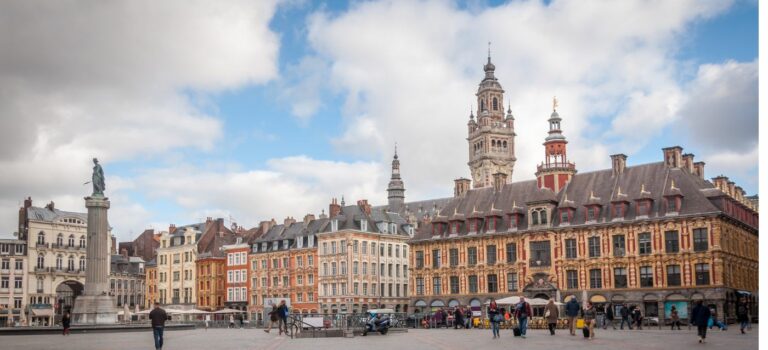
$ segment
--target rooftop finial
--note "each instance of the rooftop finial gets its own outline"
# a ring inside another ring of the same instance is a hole
[[[491,61],[491,43],[489,40],[488,45],[488,63],[492,62]]]
[[[395,142],[394,149],[394,159],[397,159],[398,158],[397,153],[397,142]]]
[[[553,111],[557,111],[556,110],[559,104],[558,103],[557,97],[555,96],[553,96]]]

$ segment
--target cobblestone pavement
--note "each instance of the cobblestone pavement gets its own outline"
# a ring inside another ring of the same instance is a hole
[[[531,349],[640,349],[691,349],[695,348],[739,350],[746,349],[758,349],[758,333],[756,325],[753,330],[742,336],[736,327],[726,332],[712,331],[708,334],[707,344],[699,345],[694,330],[671,331],[667,330],[615,331],[611,330],[597,331],[595,340],[586,340],[580,335],[570,336],[567,331],[559,330],[557,335],[551,337],[546,330],[530,330],[527,339],[514,338],[509,330],[502,330],[501,339],[492,339],[490,330],[457,330],[449,329],[427,330],[411,330],[407,333],[393,333],[383,336],[377,334],[364,337],[340,338],[292,339],[284,336],[280,337],[274,333],[268,334],[258,329],[211,329],[207,331],[202,329],[166,332],[164,350],[199,349],[262,349],[266,350],[289,349],[335,350],[342,349],[368,350],[383,349],[391,350],[420,349],[440,350],[457,349],[469,350],[510,348]],[[76,334],[65,337],[58,335],[0,336],[0,349],[69,350],[153,349],[152,333],[126,333]]]

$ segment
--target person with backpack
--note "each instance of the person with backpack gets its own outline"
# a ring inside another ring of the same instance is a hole
[[[580,306],[578,302],[574,296],[565,304],[565,313],[568,318],[568,322],[570,330],[570,334],[575,337],[575,328],[576,318],[578,317],[580,310]]]
[[[524,297],[520,297],[520,301],[515,308],[514,316],[518,321],[519,326],[521,335],[521,338],[526,338],[526,332],[529,319],[532,317],[532,310],[530,304],[526,302]]]
[[[740,324],[740,328],[741,334],[745,334],[745,330],[748,326],[749,322],[748,309],[747,304],[742,297],[736,307],[736,312],[737,320]]]
[[[703,301],[699,300],[696,305],[693,309],[691,313],[691,324],[697,325],[697,333],[699,337],[699,343],[705,343],[706,333],[708,327],[708,323],[711,316],[711,313],[709,308],[703,305]]]
[[[625,322],[630,330],[632,330],[632,324],[629,320],[630,312],[626,304],[622,304],[621,307],[620,313],[622,320],[620,325],[620,329],[623,330],[623,329]]]
[[[499,329],[499,324],[502,318],[498,307],[496,301],[492,299],[488,307],[487,312],[493,335],[493,339],[500,338]]]
[[[677,310],[675,305],[671,306],[670,314],[671,322],[671,330],[674,330],[676,325],[678,330],[680,330],[680,324],[678,311]]]

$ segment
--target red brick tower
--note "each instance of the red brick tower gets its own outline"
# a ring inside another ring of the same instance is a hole
[[[548,121],[550,126],[548,134],[543,144],[545,147],[545,161],[537,166],[537,170],[536,175],[539,188],[548,188],[555,192],[559,192],[576,173],[575,164],[567,160],[567,140],[562,134],[560,125],[561,119],[556,111],[557,105],[557,100],[553,98],[553,111]]]

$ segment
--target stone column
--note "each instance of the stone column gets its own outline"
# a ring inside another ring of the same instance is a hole
[[[117,323],[117,311],[115,304],[114,297],[109,295],[109,273],[110,265],[109,242],[110,241],[107,214],[110,204],[107,198],[100,195],[85,198],[88,210],[87,237],[85,294],[76,298],[73,313],[74,324],[87,325],[108,325]]]

